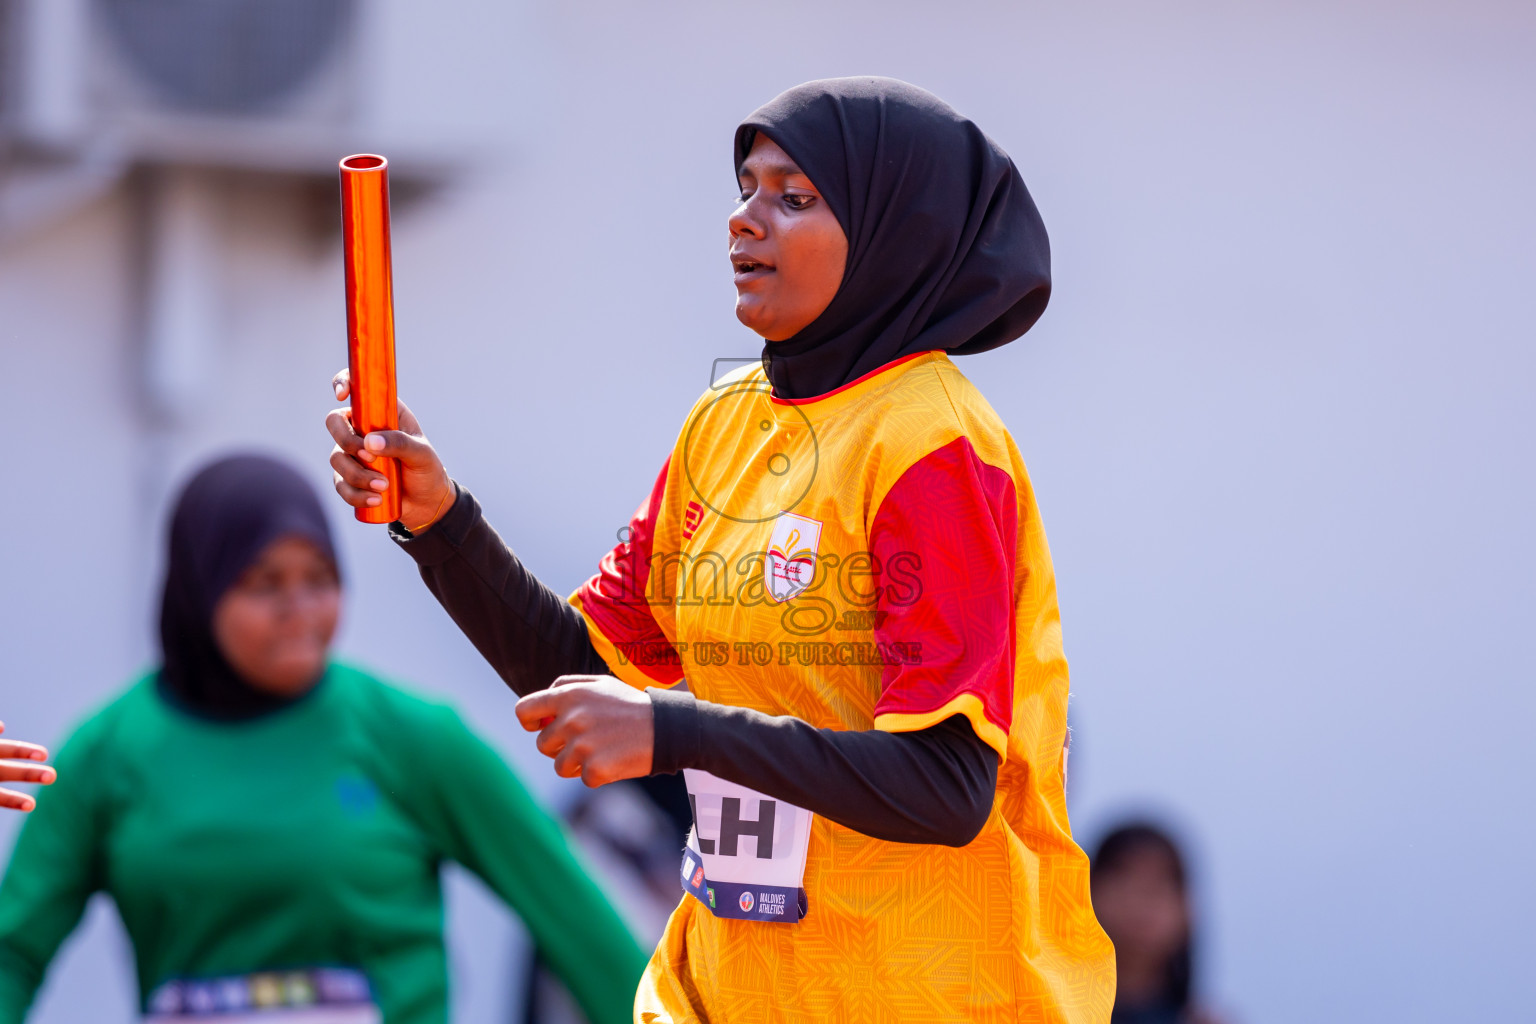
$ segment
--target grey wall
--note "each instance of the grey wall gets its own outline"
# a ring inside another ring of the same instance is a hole
[[[875,72],[913,79],[972,115],[1017,159],[1053,234],[1057,285],[1050,312],[1020,344],[961,363],[1010,425],[1030,465],[1057,562],[1074,689],[1071,806],[1085,844],[1123,813],[1151,809],[1182,828],[1198,861],[1206,991],[1245,1022],[1512,1020],[1528,1003],[1516,975],[1536,897],[1529,879],[1533,620],[1533,340],[1536,12],[1516,3],[1018,4],[570,5],[411,5],[395,0],[379,23],[381,117],[420,134],[475,130],[495,152],[458,188],[400,213],[395,240],[401,388],[456,472],[530,564],[557,588],[576,585],[644,494],[714,356],[751,355],[758,346],[733,320],[722,227],[733,194],[726,147],[737,119],[780,89],[813,76]],[[223,185],[220,358],[226,387],[192,430],[152,437],[134,406],[131,318],[132,204],[123,190],[0,249],[0,399],[8,413],[11,543],[0,583],[0,713],[14,735],[53,741],[148,659],[159,511],[167,483],[210,451],[256,442],[301,459],[324,484],[326,380],[344,358],[339,254],[293,193],[238,180]],[[352,595],[341,648],[419,687],[450,694],[552,800],[563,794],[510,718],[507,696],[377,531],[347,522],[338,507]],[[515,929],[472,884],[456,880],[452,907],[460,1021],[500,1020]],[[124,1020],[129,980],[108,914],[99,913],[57,970],[36,1021]]]

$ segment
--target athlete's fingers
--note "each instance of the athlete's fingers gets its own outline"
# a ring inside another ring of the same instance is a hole
[[[422,433],[418,419],[404,402],[397,399],[397,407],[400,425],[401,429],[409,433],[418,435]],[[331,383],[336,400],[340,401],[347,400],[350,396],[350,368],[342,368],[332,379]]]
[[[375,507],[381,504],[382,500],[381,496],[375,491],[356,488],[347,483],[338,473],[333,473],[333,486],[337,493],[345,502],[354,507]]]
[[[557,719],[546,719],[547,726],[541,730],[535,742],[536,748],[541,753],[548,757],[553,758],[557,757],[567,745],[568,738],[567,731],[559,727]]]
[[[397,400],[397,406],[400,429],[407,433],[420,437],[424,433],[417,418],[405,403]]]
[[[539,731],[536,748],[554,760],[555,773],[566,778],[580,777],[588,787],[597,787],[622,778],[638,777],[649,772],[653,756],[650,698],[612,677],[587,675],[560,676],[552,688],[521,698],[515,710],[521,723],[527,731]]]
[[[439,462],[436,452],[424,438],[401,430],[383,430],[370,432],[363,438],[364,452],[370,459],[381,456],[395,458],[408,468],[432,469],[436,467]]]
[[[554,768],[557,775],[564,778],[576,778],[583,775],[586,761],[592,754],[590,745],[581,741],[566,744],[564,749],[554,759]]]
[[[526,731],[532,732],[541,730],[556,718],[571,698],[569,689],[557,686],[521,697],[515,706],[514,711],[520,723]]]
[[[13,781],[51,784],[57,778],[56,771],[52,767],[34,763],[46,760],[48,754],[47,749],[39,745],[22,741],[5,740],[0,742],[0,759],[0,781]],[[31,811],[35,806],[35,799],[28,795],[0,787],[0,808],[7,808],[25,812]],[[4,732],[4,725],[0,722],[0,732]]]
[[[46,748],[40,745],[22,741],[6,740],[0,740],[0,758],[37,760],[44,761],[48,759],[48,752]],[[0,723],[0,732],[3,732],[3,723]]]
[[[608,758],[599,754],[582,764],[581,779],[588,788],[597,788],[624,777],[610,767]]]
[[[325,422],[326,428],[339,448],[350,455],[358,455],[363,450],[363,438],[353,429],[349,408],[333,409],[327,416]]]
[[[527,731],[537,731],[536,749],[555,760],[556,772],[564,777],[574,778],[581,773],[582,758],[573,755],[572,751],[578,747],[586,751],[587,744],[583,737],[590,727],[591,715],[582,706],[585,696],[583,687],[566,682],[569,677],[561,677],[553,687],[521,698],[515,708],[519,721]]]
[[[0,781],[37,783],[47,785],[55,781],[56,771],[51,767],[16,761],[8,761],[0,760]]]
[[[358,461],[338,447],[333,449],[330,459],[330,463],[337,476],[356,490],[380,492],[387,489],[387,477],[362,465]]]
[[[373,507],[382,503],[378,492],[368,485],[373,476],[378,474],[372,474],[339,448],[333,448],[331,462],[333,469],[333,487],[341,498],[353,507]],[[340,467],[348,465],[356,468],[344,477]],[[355,485],[349,480],[358,480]],[[369,475],[359,477],[359,473]]]

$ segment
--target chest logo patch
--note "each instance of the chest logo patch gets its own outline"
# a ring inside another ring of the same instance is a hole
[[[776,602],[782,603],[793,598],[810,586],[814,579],[819,541],[822,524],[815,520],[785,512],[776,517],[770,538],[764,565],[765,587],[770,597]]]

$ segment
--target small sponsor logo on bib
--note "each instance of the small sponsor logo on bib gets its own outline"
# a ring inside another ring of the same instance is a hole
[[[751,892],[745,891],[741,893],[738,902],[743,912],[751,912],[754,905],[754,898]]]
[[[786,512],[779,515],[774,523],[764,564],[765,586],[771,598],[776,602],[782,603],[793,598],[810,586],[814,579],[819,541],[822,524],[818,521]]]

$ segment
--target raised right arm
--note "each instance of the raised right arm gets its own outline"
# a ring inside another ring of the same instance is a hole
[[[427,532],[417,537],[397,525],[391,528],[391,537],[416,560],[424,582],[461,630],[510,687],[521,696],[548,687],[557,677],[568,674],[609,674],[610,670],[595,648],[580,612],[530,573],[483,516],[478,503],[468,491],[460,487],[450,510]]]
[[[350,505],[360,508],[378,504],[386,479],[371,467],[379,457],[395,458],[400,462],[401,519],[389,527],[392,536],[418,563],[423,580],[451,617],[512,690],[523,696],[546,687],[564,674],[607,674],[609,669],[591,642],[582,614],[533,576],[487,522],[473,496],[453,482],[413,413],[401,402],[399,430],[371,432],[366,439],[353,430],[348,408],[331,411],[325,423],[336,444],[330,458],[336,492]],[[338,401],[350,395],[349,373],[343,369],[332,381]]]

